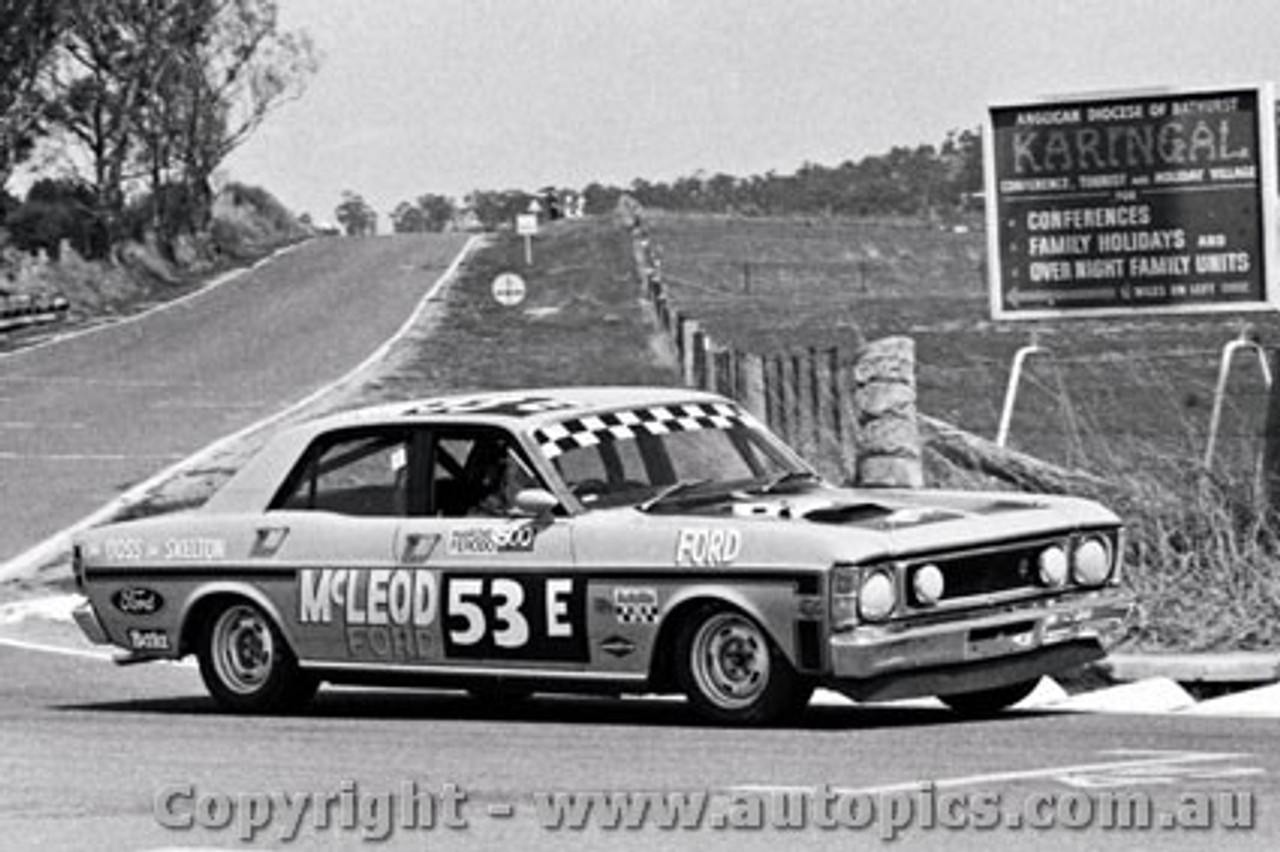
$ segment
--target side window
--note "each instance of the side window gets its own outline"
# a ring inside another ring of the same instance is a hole
[[[408,503],[409,437],[403,432],[353,434],[335,438],[313,446],[298,469],[291,476],[285,489],[273,503],[273,508],[324,511],[360,516],[404,516]]]
[[[522,489],[542,487],[510,438],[503,433],[494,431],[457,432],[439,434],[436,440],[432,474],[433,489],[432,514],[445,517],[482,516],[505,517],[512,511],[516,494]]]

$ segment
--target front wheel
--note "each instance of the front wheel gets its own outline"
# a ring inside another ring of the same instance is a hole
[[[1005,686],[983,690],[939,696],[940,700],[957,712],[968,717],[982,717],[992,715],[1017,703],[1030,695],[1038,684],[1039,677]]]
[[[704,718],[714,722],[738,725],[768,725],[798,716],[807,704],[814,686],[798,674],[760,626],[746,614],[727,608],[716,608],[703,611],[685,622],[678,643],[678,678],[695,711]]]
[[[220,607],[207,621],[198,646],[200,672],[207,689],[220,707],[236,712],[262,713],[294,710],[305,704],[315,693],[319,683],[315,678],[299,669],[296,658],[271,618],[257,605],[247,601],[236,601]]]

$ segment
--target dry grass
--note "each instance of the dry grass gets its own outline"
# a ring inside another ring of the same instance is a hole
[[[809,219],[745,220],[660,214],[646,219],[662,252],[664,276],[673,306],[701,320],[714,338],[757,353],[844,343],[905,333],[917,341],[919,409],[982,436],[994,437],[1014,352],[1034,335],[1048,353],[1028,361],[1012,424],[1010,446],[1055,464],[1091,472],[1118,485],[1107,499],[1128,524],[1127,577],[1140,602],[1140,619],[1128,642],[1137,647],[1184,650],[1249,649],[1280,645],[1280,545],[1255,488],[1267,394],[1254,356],[1239,356],[1228,390],[1212,472],[1201,469],[1221,351],[1247,320],[1264,341],[1280,339],[1280,318],[1273,315],[1203,316],[995,324],[987,318],[983,233],[950,233],[926,226]],[[931,485],[987,488],[995,483],[926,455],[926,474]]]

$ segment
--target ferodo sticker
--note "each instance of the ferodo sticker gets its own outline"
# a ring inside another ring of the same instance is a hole
[[[532,523],[516,527],[481,527],[451,530],[448,537],[447,552],[451,556],[468,555],[486,555],[508,552],[533,552],[537,536],[537,529]]]
[[[439,601],[437,576],[430,571],[409,569],[302,569],[299,574],[298,622],[302,625],[342,625],[348,655],[357,658],[384,660],[414,660],[436,656],[437,634],[432,628],[436,621]]]
[[[734,528],[696,528],[682,529],[678,532],[675,559],[676,566],[713,567],[723,567],[731,564],[737,559],[741,552],[743,541],[742,533]]]

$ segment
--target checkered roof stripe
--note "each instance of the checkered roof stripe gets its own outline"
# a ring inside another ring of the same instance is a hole
[[[710,429],[727,429],[748,421],[748,415],[737,407],[726,403],[689,403],[599,414],[571,419],[535,430],[533,435],[547,458],[554,458],[566,452],[618,440],[633,438],[640,434],[660,435],[669,433]]]

